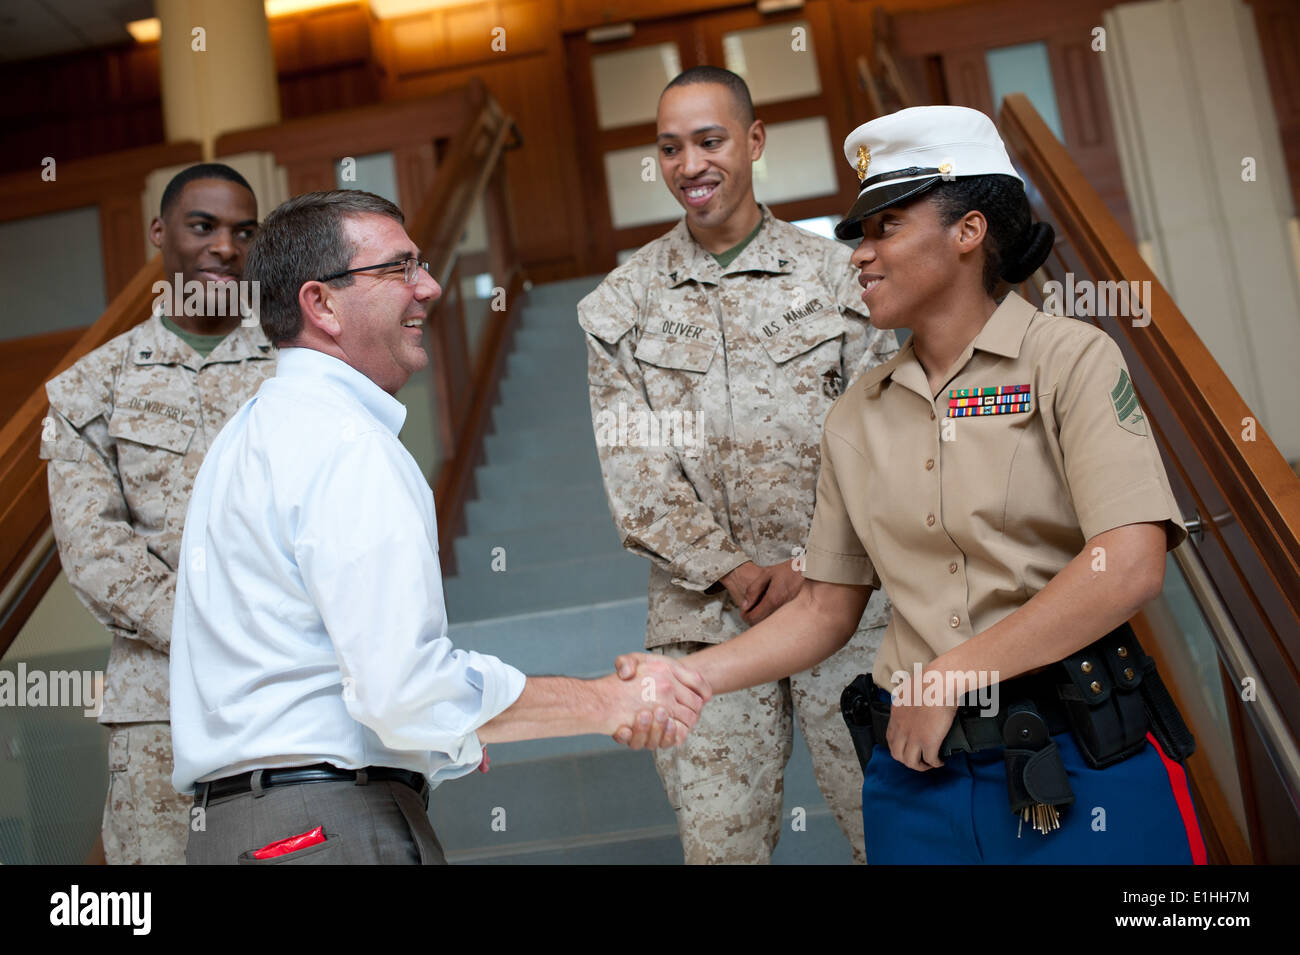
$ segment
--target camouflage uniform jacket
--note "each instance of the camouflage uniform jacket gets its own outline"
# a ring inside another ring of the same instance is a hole
[[[898,351],[895,335],[869,325],[848,248],[777,219],[764,206],[762,230],[725,270],[692,238],[683,219],[672,231],[642,248],[578,304],[579,323],[587,334],[591,408],[607,497],[624,547],[651,559],[647,648],[685,641],[723,642],[746,627],[718,579],[747,560],[768,566],[801,554],[814,508],[823,422],[836,396],[862,371],[890,359]],[[883,593],[873,596],[861,626],[884,626],[890,609]]]
[[[205,453],[224,424],[275,370],[275,352],[259,327],[238,327],[204,359],[154,317],[93,351],[45,385],[51,409],[43,424],[40,456],[47,461],[52,524],[65,574],[81,601],[113,633],[100,722],[117,723],[169,720],[169,650],[175,583],[184,521],[193,482]]]

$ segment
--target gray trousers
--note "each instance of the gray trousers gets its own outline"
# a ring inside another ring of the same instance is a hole
[[[197,797],[186,850],[186,864],[310,865],[357,864],[447,864],[421,798],[407,785],[394,781],[372,781],[365,785],[343,780],[279,785],[263,789],[259,795],[249,792],[208,800],[206,805]],[[279,840],[305,833],[322,825],[326,841],[288,854],[263,860],[253,858],[253,851]]]

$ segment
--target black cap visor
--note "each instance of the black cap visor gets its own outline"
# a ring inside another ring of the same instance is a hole
[[[944,179],[942,173],[900,183],[883,183],[860,193],[846,216],[834,229],[835,236],[840,240],[861,239],[863,234],[862,221],[887,208],[902,203],[922,194]]]

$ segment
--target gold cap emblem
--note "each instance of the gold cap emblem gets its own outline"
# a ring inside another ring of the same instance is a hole
[[[857,164],[856,162],[857,175],[860,182],[865,180],[871,156],[869,147],[865,145],[860,145],[857,150]]]

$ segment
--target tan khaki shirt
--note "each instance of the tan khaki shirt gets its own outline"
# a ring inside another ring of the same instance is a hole
[[[844,584],[884,584],[896,608],[873,672],[878,685],[889,686],[892,673],[922,665],[1003,619],[1033,597],[1082,550],[1087,539],[1132,522],[1165,522],[1171,548],[1186,536],[1156,444],[1134,395],[1120,350],[1103,332],[1085,322],[1045,315],[1011,292],[956,364],[958,372],[934,395],[909,340],[892,362],[868,372],[836,403],[826,422],[816,508],[805,572],[809,578]],[[961,407],[1010,407],[1010,413],[958,414]],[[1002,387],[1003,396],[976,393]]]
[[[651,559],[647,647],[687,641],[721,643],[746,627],[718,579],[747,560],[768,566],[801,555],[813,509],[822,421],[847,380],[891,357],[897,350],[896,338],[869,325],[847,247],[779,221],[764,207],[762,230],[725,270],[691,237],[684,220],[666,235],[645,246],[578,304],[579,323],[587,334],[593,423],[609,505],[625,548]],[[864,619],[864,626],[885,624],[888,602],[879,594]]]
[[[81,601],[113,634],[100,721],[109,723],[169,720],[169,648],[177,564],[186,510],[193,482],[208,447],[228,418],[275,372],[275,352],[259,327],[239,327],[204,359],[154,317],[90,353],[45,386],[51,407],[43,426],[40,456],[47,461],[52,523],[64,572]]]

